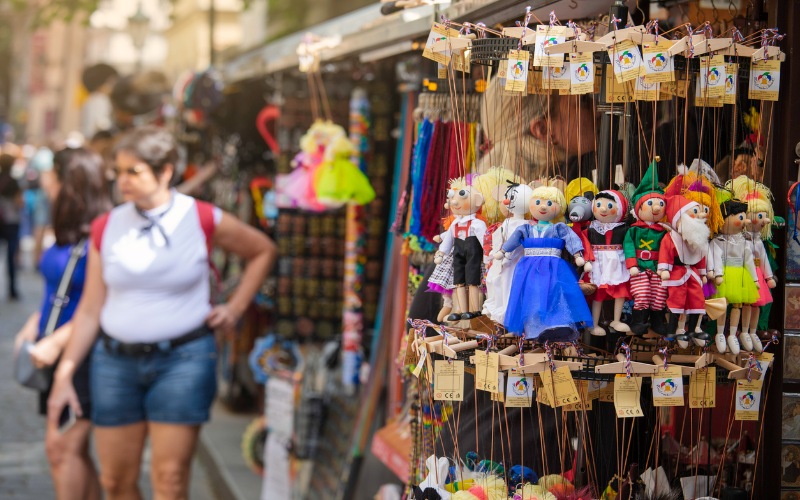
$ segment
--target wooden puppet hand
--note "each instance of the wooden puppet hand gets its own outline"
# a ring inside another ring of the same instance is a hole
[[[724,280],[723,276],[717,276],[716,278],[712,277],[714,280],[715,285],[719,286],[720,285],[722,284]]]
[[[442,239],[440,235],[436,235],[432,238],[435,243],[441,243]]]
[[[577,267],[583,267],[586,263],[581,254],[579,254],[581,253],[575,254],[575,263]]]
[[[772,277],[771,277],[767,279],[766,282],[769,288],[772,289],[776,287],[776,280]]]
[[[707,285],[708,279],[705,275],[703,276],[702,277],[702,282],[705,286],[706,283]]]
[[[592,271],[592,266],[591,262],[586,261],[584,265],[584,272],[588,272],[587,273]]]
[[[444,253],[439,251],[438,250],[435,254],[434,261],[435,264],[441,264],[443,261]]]
[[[499,251],[495,252],[493,258],[496,260],[501,260],[506,256],[506,252],[503,250],[497,250]]]
[[[714,271],[708,271],[706,275],[709,279],[715,279],[715,275]]]
[[[636,266],[634,266],[630,268],[629,271],[630,276],[637,276],[640,272],[639,268]]]
[[[670,272],[666,270],[664,270],[660,272],[660,276],[662,280],[669,280],[670,274]]]

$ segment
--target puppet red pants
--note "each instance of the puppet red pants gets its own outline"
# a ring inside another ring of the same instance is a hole
[[[671,280],[674,285],[668,286],[668,292],[667,305],[672,313],[679,314],[705,314],[705,300],[701,281],[698,274],[693,270],[688,270],[688,278],[685,273],[677,280]]]
[[[630,288],[634,301],[634,310],[662,310],[665,305],[667,297],[667,288],[663,286],[661,278],[654,272],[650,270],[645,270],[630,278]]]

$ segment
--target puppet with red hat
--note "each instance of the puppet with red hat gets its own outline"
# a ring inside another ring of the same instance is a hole
[[[688,345],[689,339],[693,337],[697,343],[705,344],[710,336],[700,329],[699,319],[705,312],[705,299],[702,287],[706,280],[706,257],[708,253],[710,230],[706,224],[706,212],[699,202],[692,201],[681,195],[667,196],[667,220],[673,228],[662,241],[659,252],[658,269],[664,285],[668,288],[667,306],[672,313],[667,334],[668,339],[676,339],[684,347]]]
[[[631,332],[630,327],[621,321],[622,310],[625,300],[631,298],[629,287],[630,274],[626,266],[623,245],[627,231],[627,227],[624,220],[628,211],[628,201],[621,192],[614,190],[606,190],[596,194],[592,207],[595,219],[591,222],[587,233],[594,259],[591,271],[591,282],[598,287],[593,299],[592,310],[594,326],[591,334],[601,336],[606,334],[598,323],[603,301],[614,300],[614,315],[609,327],[614,331],[624,333]]]

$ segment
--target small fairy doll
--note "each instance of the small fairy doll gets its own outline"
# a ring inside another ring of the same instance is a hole
[[[592,312],[594,327],[591,333],[598,336],[605,336],[605,331],[598,323],[603,301],[614,300],[614,315],[609,327],[617,332],[630,333],[630,327],[621,321],[622,310],[625,300],[631,298],[629,287],[630,274],[625,264],[626,261],[623,248],[623,243],[628,229],[624,221],[628,211],[628,201],[619,191],[606,190],[599,193],[595,197],[592,208],[595,220],[591,222],[587,234],[595,260],[592,266],[591,283],[599,286],[593,298]]]
[[[567,203],[562,192],[556,187],[543,186],[533,190],[529,207],[533,223],[520,225],[495,255],[497,260],[511,257],[510,253],[522,245],[524,253],[515,269],[505,316],[503,323],[509,332],[527,339],[558,341],[573,341],[578,338],[580,330],[592,325],[592,318],[575,274],[561,255],[564,248],[573,255],[578,266],[584,265],[583,246],[579,238],[562,220]]]
[[[762,306],[771,303],[773,299],[770,289],[775,288],[776,280],[769,262],[763,241],[771,239],[772,235],[772,222],[774,218],[774,213],[771,201],[772,193],[765,185],[743,176],[739,176],[726,184],[733,192],[736,197],[747,203],[747,218],[750,222],[746,226],[745,237],[752,246],[752,250],[759,287],[759,298],[753,303],[742,307],[742,335],[746,334],[750,337],[754,351],[761,352],[763,348],[761,341],[756,332]]]
[[[726,344],[724,331],[728,314],[724,313],[717,321],[717,332],[715,339],[717,350],[723,354],[728,349],[734,355],[739,354],[740,346],[747,351],[754,349],[750,335],[742,331],[737,341],[737,332],[743,304],[753,304],[759,299],[758,282],[751,244],[745,238],[744,232],[749,222],[746,218],[747,204],[734,199],[722,201],[720,208],[724,221],[721,231],[712,240],[710,244],[711,262],[708,267],[713,273],[716,289],[715,298],[725,298],[729,305],[733,305],[730,316],[730,326]],[[725,196],[724,190],[718,196]]]
[[[440,235],[441,243],[433,261],[438,264],[442,263],[445,256],[452,251],[453,265],[453,279],[455,298],[453,313],[446,317],[447,321],[469,320],[482,315],[483,295],[480,289],[483,269],[483,242],[487,226],[480,212],[485,200],[479,190],[471,185],[471,178],[459,178],[451,181],[448,193],[448,206],[455,217],[448,229]]]
[[[510,253],[507,260],[494,263],[488,271],[486,281],[487,292],[484,304],[484,314],[494,321],[502,322],[504,319],[515,268],[522,256],[523,250],[519,249]],[[529,222],[526,218],[533,190],[530,186],[509,181],[508,187],[505,191],[501,204],[508,211],[508,216],[493,234],[492,252],[500,251],[502,246],[514,232],[517,228]]]

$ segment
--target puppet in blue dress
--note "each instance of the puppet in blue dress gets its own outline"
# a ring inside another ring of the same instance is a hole
[[[578,338],[580,330],[592,326],[592,317],[585,298],[579,286],[577,277],[561,255],[564,248],[573,255],[578,266],[592,266],[583,259],[583,246],[579,237],[562,221],[566,203],[563,193],[558,188],[545,186],[534,189],[530,204],[530,211],[535,224],[519,226],[494,257],[501,259],[522,244],[524,253],[515,270],[504,325],[509,332],[530,340],[573,341]]]

